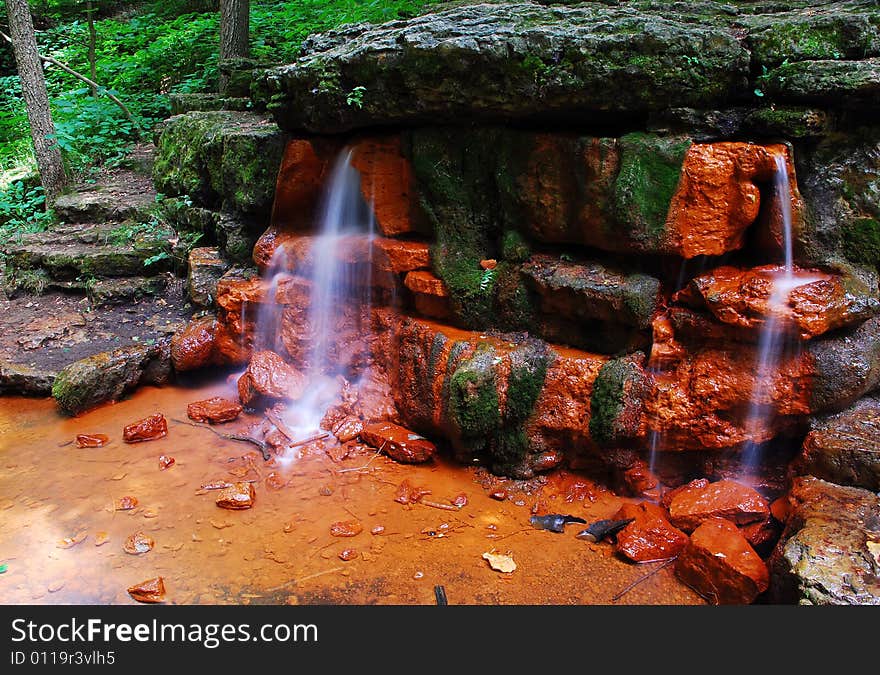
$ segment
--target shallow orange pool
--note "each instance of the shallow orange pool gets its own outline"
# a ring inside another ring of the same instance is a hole
[[[528,520],[537,501],[543,511],[577,515],[589,521],[612,516],[623,500],[601,486],[569,473],[556,473],[544,486],[529,493],[512,490],[505,501],[492,500],[485,472],[441,461],[419,466],[400,465],[366,448],[338,462],[317,449],[292,463],[264,462],[256,448],[174,420],[186,420],[186,404],[212,396],[236,397],[233,386],[222,380],[183,382],[169,388],[144,387],[129,400],[101,407],[72,420],[58,414],[53,400],[0,397],[0,563],[8,566],[0,578],[0,600],[4,604],[136,604],[125,589],[150,577],[163,576],[169,604],[435,604],[435,586],[442,585],[450,604],[704,604],[702,599],[676,579],[669,565],[626,590],[661,564],[636,565],[616,557],[609,543],[591,544],[574,537],[583,525],[571,524],[562,535],[532,528]],[[211,481],[253,481],[256,495],[252,509],[232,511],[216,506],[217,491],[200,489]],[[122,442],[122,427],[155,413],[163,413],[170,423],[166,438],[134,444]],[[394,499],[403,480],[430,491],[429,502],[403,505]],[[139,531],[155,541],[151,551],[137,555],[124,552],[125,539]],[[512,556],[517,568],[509,573],[494,571],[482,556],[488,551]],[[81,433],[108,435],[111,441],[104,447],[79,449],[72,440]],[[226,433],[242,433],[261,418],[244,414],[238,421],[214,427]],[[362,531],[350,537],[332,536],[330,527],[340,521],[356,521]],[[464,493],[468,504],[457,510],[436,507]],[[138,504],[131,510],[115,510],[122,497],[134,497]],[[161,455],[175,458],[172,466],[160,469]]]

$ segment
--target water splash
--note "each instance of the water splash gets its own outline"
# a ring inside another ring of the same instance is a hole
[[[306,246],[298,248],[294,257],[281,246],[276,249],[266,275],[266,297],[260,308],[255,333],[255,348],[269,349],[283,355],[287,353],[281,340],[282,306],[275,299],[280,285],[290,280],[308,287],[308,302],[303,330],[306,347],[294,356],[293,366],[304,371],[308,383],[302,396],[290,404],[282,416],[290,430],[305,437],[317,431],[327,408],[338,400],[343,384],[343,377],[348,378],[362,365],[369,330],[373,240],[376,232],[372,206],[367,204],[361,192],[361,176],[352,164],[352,150],[345,148],[338,158],[329,177],[314,234]],[[297,278],[289,272],[292,266]]]

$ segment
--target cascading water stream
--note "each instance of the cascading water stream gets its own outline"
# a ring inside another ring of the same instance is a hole
[[[365,203],[361,190],[361,175],[352,165],[352,151],[345,148],[338,158],[329,178],[314,234],[306,252],[299,249],[292,276],[289,255],[281,244],[276,250],[266,274],[266,296],[258,314],[254,347],[284,353],[281,332],[283,306],[275,301],[279,286],[287,279],[308,285],[308,304],[305,316],[307,348],[297,356],[302,362],[293,362],[294,367],[304,372],[307,382],[303,395],[288,406],[282,417],[289,428],[305,436],[318,430],[323,415],[340,393],[341,381],[338,376],[349,377],[368,334],[371,291],[372,251],[375,226],[372,206]]]

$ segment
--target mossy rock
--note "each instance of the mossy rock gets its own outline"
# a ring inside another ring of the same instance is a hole
[[[591,414],[589,424],[590,435],[597,444],[606,447],[615,447],[626,446],[639,436],[641,429],[641,420],[644,397],[648,394],[649,384],[640,363],[644,358],[644,354],[638,352],[634,354],[610,360],[603,365],[593,386],[590,403]]]

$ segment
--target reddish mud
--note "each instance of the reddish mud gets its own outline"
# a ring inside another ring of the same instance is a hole
[[[575,474],[556,472],[543,486],[524,493],[514,482],[487,478],[478,468],[453,465],[441,457],[421,465],[402,465],[360,444],[338,463],[316,444],[299,448],[304,455],[295,461],[263,460],[254,447],[184,423],[188,403],[216,396],[235,398],[235,376],[206,384],[180,383],[175,387],[144,387],[130,399],[69,419],[58,414],[53,399],[0,398],[0,561],[8,569],[0,578],[0,593],[5,604],[135,604],[139,599],[174,604],[435,604],[434,585],[443,585],[450,604],[705,604],[704,600],[675,577],[672,566],[659,570],[614,601],[615,596],[658,565],[630,563],[616,554],[611,542],[591,544],[576,538],[577,527],[559,534],[530,527],[533,506],[540,513],[570,513],[590,521],[612,517],[627,500]],[[168,436],[146,443],[124,444],[121,429],[132,421],[161,413],[168,419]],[[223,488],[242,483],[252,486],[256,497],[251,508],[231,511],[216,504]],[[245,433],[263,417],[245,412],[237,421],[213,427],[225,433]],[[511,556],[516,564],[515,572],[499,574],[483,558],[484,552]],[[106,447],[78,449],[72,441],[83,432],[108,434]],[[431,494],[404,504],[394,501],[403,480]],[[155,545],[137,556],[125,552],[126,540],[136,532]],[[341,540],[331,530],[339,521],[356,521],[363,529]],[[115,500],[136,495],[137,505],[128,511],[116,511]],[[137,586],[161,577],[164,589],[140,593]],[[160,454],[177,458],[175,464],[163,470],[156,463]],[[500,501],[489,494],[501,488],[507,493]]]

